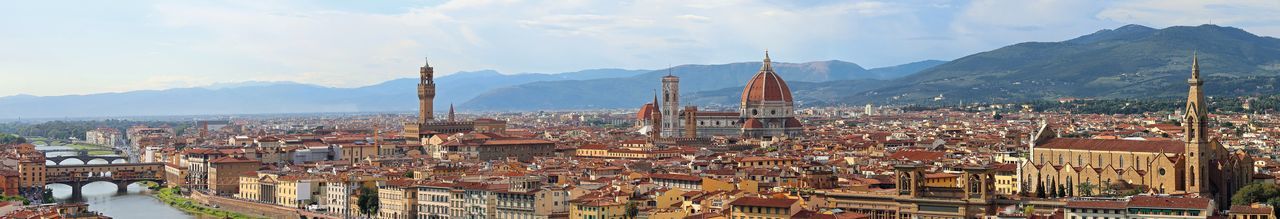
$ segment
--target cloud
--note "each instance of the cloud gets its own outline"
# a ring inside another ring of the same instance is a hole
[[[1057,41],[1128,23],[1162,26],[1214,22],[1273,36],[1280,34],[1276,2],[1125,1],[1117,2],[1050,0],[1006,1],[915,0],[903,1],[800,1],[732,0],[698,1],[660,0],[591,1],[456,0],[441,2],[361,2],[357,7],[346,3],[289,1],[173,2],[85,3],[88,9],[66,8],[56,2],[34,1],[0,9],[0,21],[0,28],[12,30],[0,38],[0,76],[15,77],[20,71],[24,82],[0,80],[0,96],[17,93],[48,95],[205,85],[216,82],[257,81],[291,81],[341,87],[362,86],[396,78],[414,77],[425,55],[441,74],[467,70],[493,69],[505,72],[562,72],[593,68],[655,69],[681,63],[720,63],[757,60],[764,49],[770,49],[776,61],[849,60],[871,68],[930,59],[950,59],[1023,41]]]

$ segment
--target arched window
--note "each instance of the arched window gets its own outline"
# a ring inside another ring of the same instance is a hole
[[[1060,153],[1058,156],[1058,160],[1057,164],[1060,165],[1062,165],[1064,162],[1063,156]]]
[[[1075,166],[1083,166],[1084,163],[1081,155],[1077,155],[1077,160]]]

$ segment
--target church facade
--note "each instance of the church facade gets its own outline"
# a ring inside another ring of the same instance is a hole
[[[679,95],[679,76],[669,75],[662,78],[662,99],[660,103],[656,96],[653,102],[643,105],[637,115],[637,126],[642,127],[642,132],[669,138],[676,137],[687,137],[692,138],[718,136],[738,136],[754,138],[785,137],[799,135],[803,130],[803,124],[794,116],[794,102],[790,90],[786,83],[774,70],[767,51],[760,70],[748,81],[743,90],[738,111],[701,111],[695,106],[680,108]]]
[[[1042,125],[1039,132],[1031,139],[1031,158],[1021,166],[1024,194],[1030,196],[1042,193],[1072,196],[1096,195],[1122,189],[1137,189],[1141,193],[1149,193],[1211,197],[1219,204],[1231,204],[1230,197],[1240,188],[1249,183],[1252,175],[1252,158],[1246,154],[1229,152],[1217,139],[1209,135],[1207,124],[1208,114],[1202,86],[1204,82],[1200,77],[1198,59],[1193,58],[1192,74],[1188,82],[1190,86],[1183,122],[1185,133],[1181,140],[1131,140],[1058,138],[1049,125]]]

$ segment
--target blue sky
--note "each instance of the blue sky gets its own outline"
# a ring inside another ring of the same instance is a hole
[[[765,0],[687,1],[683,0],[555,1],[486,0],[436,1],[65,1],[6,1],[0,12],[0,96],[26,94],[46,96],[201,86],[248,81],[290,81],[339,87],[364,86],[396,78],[415,77],[424,56],[429,56],[438,73],[492,69],[507,73],[526,72],[561,72],[595,68],[659,69],[675,64],[708,64],[759,60],[762,50],[769,49],[774,61],[795,62],[839,59],[854,62],[870,68],[930,59],[948,60],[1018,42],[1031,41],[1058,41],[1130,23],[1158,27],[1211,23],[1241,28],[1259,35],[1280,36],[1280,1],[1195,1],[1173,0],[1099,1],[1064,0],[974,1],[923,0],[919,1],[799,1]]]

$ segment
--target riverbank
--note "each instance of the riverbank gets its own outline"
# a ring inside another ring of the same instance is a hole
[[[202,205],[178,194],[177,188],[161,188],[157,190],[155,197],[164,203],[174,207],[184,212],[195,215],[203,216],[207,216],[219,218],[246,219],[252,219],[259,218],[238,213],[217,209]]]
[[[111,155],[115,153],[111,151],[107,151],[97,150],[98,149],[113,149],[107,146],[76,142],[71,144],[65,145],[73,149],[80,150],[91,150],[88,155]]]

